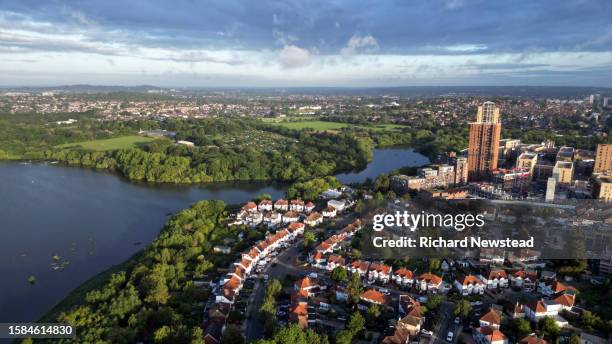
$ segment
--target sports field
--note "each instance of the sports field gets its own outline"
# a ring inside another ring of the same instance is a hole
[[[299,130],[306,128],[310,128],[315,130],[324,131],[331,131],[349,127],[361,128],[366,129],[379,131],[388,130],[399,130],[405,126],[395,124],[391,124],[369,125],[368,126],[362,125],[356,125],[348,123],[344,123],[324,121],[303,121],[291,122],[287,121],[285,122],[277,122],[272,124],[283,126],[290,129]]]
[[[104,151],[113,150],[136,147],[145,144],[154,140],[153,138],[139,136],[135,135],[126,136],[109,139],[95,140],[86,141],[64,144],[57,146],[61,148],[75,147],[79,147],[85,149],[97,151]]]

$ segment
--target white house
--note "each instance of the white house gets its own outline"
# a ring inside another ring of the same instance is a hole
[[[305,212],[309,212],[308,213],[314,210],[315,209],[315,205],[311,202],[309,202],[305,204],[304,208]]]
[[[336,210],[340,212],[344,210],[346,207],[346,201],[342,200],[329,200],[327,203],[328,207],[332,207],[336,209]]]
[[[536,321],[543,317],[547,316],[552,317],[556,317],[562,308],[562,306],[551,300],[538,299],[524,305],[523,309],[525,313],[525,317],[533,321]]]
[[[294,199],[296,200],[291,200],[289,209],[293,211],[299,212],[303,212],[304,210],[304,201],[303,201],[300,199]]]
[[[489,327],[493,329],[499,329],[501,325],[501,315],[498,311],[494,309],[491,309],[486,313],[479,319],[479,323],[480,327]]]
[[[520,288],[526,291],[534,291],[537,281],[537,272],[533,271],[520,270],[514,273],[510,277],[510,282],[513,287]]]
[[[348,270],[352,273],[357,273],[361,276],[364,276],[367,272],[370,265],[371,264],[367,261],[354,260],[348,267],[347,265],[347,270]]]
[[[269,225],[270,226],[274,226],[280,224],[282,221],[282,215],[279,213],[274,211],[270,211],[272,212],[269,212],[264,216],[263,221],[264,223]]]
[[[490,289],[503,288],[507,288],[509,284],[508,276],[505,270],[501,269],[491,270],[487,274],[483,275],[478,275],[481,281],[486,284],[486,288]]]
[[[312,213],[308,215],[304,221],[304,223],[310,226],[316,226],[322,223],[323,221],[323,217],[320,213],[316,212],[312,212]]]
[[[278,199],[274,204],[274,209],[280,211],[288,211],[289,209],[289,202],[286,200],[282,199]]]
[[[273,202],[270,200],[269,200],[263,199],[265,200],[261,200],[258,206],[258,209],[261,211],[269,211],[273,210]]]
[[[368,280],[373,281],[378,281],[382,283],[386,283],[389,282],[391,276],[392,270],[391,266],[386,265],[381,263],[371,263],[369,269],[368,276]]]
[[[424,273],[417,278],[417,282],[416,286],[418,290],[424,291],[428,291],[437,292],[442,285],[442,279],[441,277],[431,273]]]
[[[331,271],[338,267],[342,266],[343,268],[345,265],[345,260],[342,256],[331,254],[327,259],[327,265],[326,270]]]
[[[461,276],[456,279],[454,284],[457,289],[461,295],[480,294],[484,294],[485,285],[479,278],[473,275],[467,275],[465,276]]]
[[[299,218],[298,213],[294,211],[287,211],[283,216],[283,222],[286,223],[297,222]]]
[[[393,273],[393,280],[394,280],[396,284],[404,286],[412,286],[414,282],[414,276],[413,272],[405,268],[400,268]]]
[[[336,208],[329,206],[322,211],[322,215],[325,217],[332,218],[336,216],[336,212],[337,212]]]

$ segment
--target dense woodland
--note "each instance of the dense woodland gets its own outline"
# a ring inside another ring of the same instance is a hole
[[[192,280],[215,275],[218,268],[225,268],[235,259],[234,255],[213,253],[212,246],[231,239],[234,252],[239,252],[258,239],[263,238],[263,233],[235,226],[229,227],[224,224],[227,214],[225,203],[219,201],[201,201],[171,217],[155,240],[129,262],[125,268],[111,275],[96,287],[82,295],[71,295],[57,314],[57,310],[48,316],[48,320],[55,320],[76,325],[78,343],[131,343],[140,341],[162,343],[203,343],[201,326],[203,307],[202,302],[206,301],[210,294],[208,287],[195,287]],[[248,234],[240,242],[237,237],[241,230]],[[64,341],[73,343],[72,339]]]

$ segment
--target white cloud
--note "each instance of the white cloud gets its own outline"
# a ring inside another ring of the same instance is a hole
[[[457,44],[459,45],[455,45],[443,47],[443,49],[452,52],[459,52],[463,53],[480,51],[489,49],[486,45],[480,44]]]
[[[448,9],[452,10],[460,8],[464,6],[464,1],[462,0],[445,0],[445,8]]]
[[[312,57],[311,53],[306,49],[301,48],[295,45],[285,45],[280,51],[279,56],[279,60],[282,65],[287,68],[295,68],[305,66],[311,63]]]
[[[340,51],[342,55],[351,55],[362,52],[372,52],[378,50],[379,46],[377,40],[371,35],[361,36],[357,35],[353,35],[349,40],[344,48]]]

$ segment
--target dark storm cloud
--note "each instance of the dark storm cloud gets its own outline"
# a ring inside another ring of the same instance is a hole
[[[20,22],[22,26],[33,25],[19,19],[26,17],[35,22],[45,22],[58,25],[35,27],[43,31],[66,30],[76,33],[83,27],[94,26],[100,29],[89,32],[89,40],[108,40],[108,31],[117,33],[112,39],[139,46],[169,48],[273,49],[283,43],[275,32],[291,38],[301,47],[315,48],[322,54],[339,52],[354,35],[372,35],[377,41],[380,54],[448,54],[518,52],[527,50],[550,51],[610,51],[612,40],[612,1],[464,1],[458,0],[436,1],[237,1],[218,0],[210,1],[147,1],[143,0],[119,1],[98,0],[86,1],[43,1],[5,0],[0,3],[0,11],[5,12],[5,19]]]

